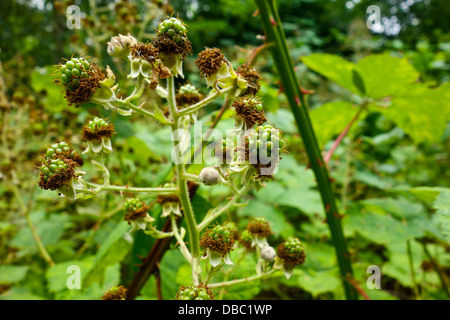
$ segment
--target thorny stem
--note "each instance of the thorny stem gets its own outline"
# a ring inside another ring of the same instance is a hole
[[[165,187],[157,188],[143,188],[123,186],[107,185],[102,185],[87,182],[85,183],[89,186],[93,188],[89,189],[83,189],[80,191],[88,193],[103,191],[129,192],[134,193],[142,193],[157,194],[166,195],[177,194],[178,190],[177,188],[163,188]]]
[[[233,86],[231,86],[227,88],[222,90],[212,90],[209,96],[195,104],[191,105],[191,106],[180,111],[179,114],[182,116],[188,115],[193,113],[197,111],[211,102],[221,95],[235,89]]]
[[[195,285],[199,285],[199,277],[198,273],[199,267],[198,263],[200,256],[200,245],[199,247],[200,239],[199,232],[197,229],[197,225],[192,207],[189,199],[189,195],[185,176],[185,167],[183,162],[181,159],[177,159],[179,163],[175,164],[178,194],[185,218],[188,230],[192,258],[191,259],[193,280]],[[177,142],[180,140],[179,133],[179,122],[180,114],[177,108],[175,98],[175,90],[174,77],[169,77],[167,80],[167,85],[169,110],[174,121],[172,128],[174,146],[175,154],[180,155],[180,146]]]
[[[323,161],[321,153],[312,125],[305,99],[297,79],[287,45],[286,39],[279,15],[274,0],[255,0],[258,7],[266,38],[266,43],[273,43],[276,45],[270,47],[273,59],[281,79],[284,90],[299,131],[302,137],[311,167],[315,175],[325,211],[327,219],[327,223],[329,227],[339,266],[342,281],[347,299],[353,300],[357,298],[356,290],[345,280],[352,277],[353,272],[349,254],[341,223],[340,217],[327,168]]]
[[[209,284],[208,287],[212,289],[213,288],[221,288],[231,286],[237,284],[254,281],[254,280],[263,279],[272,276],[277,270],[278,269],[273,269],[265,273],[264,273],[250,277],[239,279],[228,281],[217,283]]]
[[[174,215],[171,212],[170,217],[172,225],[172,228],[174,236],[178,242],[180,249],[181,252],[185,258],[189,263],[192,263],[192,257],[189,251],[186,246],[186,245],[179,232],[178,233],[178,228],[176,220]]]
[[[324,163],[328,165],[335,151],[342,141],[354,123],[359,117],[362,112],[365,108],[366,104],[362,104],[364,105],[360,106],[358,111],[338,137],[330,149],[326,154],[324,157]]]

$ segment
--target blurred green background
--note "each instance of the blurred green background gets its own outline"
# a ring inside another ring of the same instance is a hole
[[[256,51],[263,43],[262,25],[252,0],[144,1],[89,1],[1,0],[0,8],[0,299],[99,299],[111,286],[129,283],[138,269],[139,257],[147,255],[154,241],[142,234],[133,234],[133,242],[122,220],[122,198],[117,194],[103,194],[95,199],[72,202],[37,187],[41,155],[46,146],[60,139],[71,142],[77,151],[84,150],[79,135],[84,121],[93,114],[109,117],[116,127],[117,135],[112,139],[115,151],[108,159],[112,182],[119,185],[154,186],[161,184],[170,170],[170,132],[165,128],[137,117],[125,118],[94,105],[68,107],[60,88],[53,83],[51,74],[61,58],[83,54],[93,57],[104,69],[108,64],[115,73],[123,91],[131,90],[133,83],[126,78],[130,66],[107,55],[106,44],[112,36],[130,33],[142,42],[151,41],[158,22],[175,12],[188,26],[193,52],[185,63],[186,80],[177,80],[177,86],[188,81],[206,94],[206,87],[194,64],[197,54],[206,47],[219,47],[235,67],[251,60],[262,78],[261,96],[267,118],[281,129],[288,141],[288,154],[283,155],[279,172],[266,188],[248,195],[249,205],[228,215],[243,231],[249,217],[262,216],[269,220],[275,233],[270,240],[274,245],[293,234],[305,242],[307,261],[288,281],[281,277],[236,287],[223,294],[224,299],[344,299],[336,260],[315,180],[308,164],[304,148],[285,98],[280,92],[279,77],[267,50]],[[449,164],[450,130],[450,7],[447,0],[400,0],[378,1],[352,0],[277,0],[277,5],[297,75],[303,88],[315,91],[308,98],[313,123],[320,146],[326,151],[357,113],[355,107],[369,101],[334,154],[329,166],[355,273],[354,281],[362,299],[448,299],[449,272],[450,178]],[[188,277],[189,269],[176,248],[165,253],[160,267],[162,297],[170,300]],[[199,216],[229,196],[227,189],[200,187],[194,200],[194,208]],[[70,290],[66,288],[67,265],[78,264],[84,273],[82,290]],[[81,29],[68,29],[66,7],[77,4],[82,12]],[[369,290],[366,285],[370,264],[381,267],[381,290]],[[141,292],[140,299],[157,299],[156,278],[152,276]],[[220,101],[201,111],[205,125],[211,125],[221,105]],[[252,261],[245,260],[241,269],[230,272],[230,278],[247,276],[253,273]],[[52,264],[44,260],[32,234],[33,227],[52,259]],[[233,124],[231,110],[224,115],[219,128],[231,128]],[[87,160],[86,171],[93,182],[101,179]],[[348,80],[353,70],[362,78],[363,86]],[[375,18],[367,9],[376,5],[381,15]],[[160,206],[153,205],[152,216],[159,216]],[[201,166],[191,166],[192,172],[200,172]],[[146,101],[156,98],[148,93]],[[380,22],[370,30],[373,21]],[[141,197],[152,202],[153,197]]]

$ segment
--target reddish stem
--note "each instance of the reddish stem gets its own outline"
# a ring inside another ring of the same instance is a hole
[[[335,151],[346,135],[354,123],[359,117],[364,108],[365,107],[360,107],[358,111],[346,127],[341,133],[336,140],[333,145],[323,158],[326,165],[328,165],[331,158]]]

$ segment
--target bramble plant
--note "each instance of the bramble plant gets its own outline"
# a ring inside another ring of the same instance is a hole
[[[130,64],[129,78],[137,82],[129,97],[118,96],[119,88],[115,76],[108,66],[105,71],[99,67],[91,57],[73,57],[58,66],[55,73],[56,81],[64,89],[67,102],[77,106],[90,102],[118,112],[122,116],[142,116],[151,118],[171,128],[173,146],[172,159],[175,171],[175,179],[155,188],[111,185],[106,156],[113,151],[112,139],[115,134],[114,126],[109,120],[98,117],[90,118],[82,129],[82,141],[88,145],[83,154],[89,154],[94,158],[92,162],[103,178],[102,184],[89,182],[81,169],[84,160],[66,143],[62,142],[51,145],[43,156],[39,186],[44,189],[57,190],[59,194],[72,200],[92,198],[105,191],[156,195],[156,202],[162,206],[162,217],[167,217],[171,223],[171,231],[158,230],[149,211],[150,206],[137,197],[125,199],[123,207],[124,220],[131,226],[131,230],[140,229],[150,236],[157,238],[175,238],[180,251],[191,267],[191,279],[186,279],[186,287],[182,286],[174,299],[215,299],[211,288],[221,288],[244,282],[274,276],[280,268],[289,279],[294,268],[302,265],[305,260],[304,249],[299,239],[291,237],[274,249],[268,241],[273,232],[269,221],[263,218],[252,219],[241,233],[231,221],[216,225],[217,218],[235,207],[245,205],[238,202],[240,198],[253,189],[259,190],[269,178],[276,174],[282,152],[286,144],[281,131],[267,121],[264,113],[263,102],[257,95],[260,87],[258,73],[249,65],[241,65],[236,71],[218,48],[207,48],[199,54],[195,62],[210,91],[205,98],[194,85],[186,83],[176,93],[175,78],[184,79],[183,63],[192,50],[188,36],[188,26],[179,18],[171,17],[161,22],[151,43],[140,42],[130,34],[113,37],[108,44],[107,51],[110,56],[123,59]],[[214,146],[214,164],[203,168],[199,175],[187,173],[186,155],[191,156],[189,129],[198,122],[197,112],[222,96],[235,111],[235,127],[230,129],[226,137]],[[225,204],[211,209],[198,223],[189,192],[188,183],[212,187],[220,185],[229,187],[233,195]],[[235,249],[256,255],[256,276],[220,282],[213,282],[215,274],[240,261],[234,261],[229,254]],[[136,106],[135,101],[141,97],[146,90],[153,90],[166,102],[168,112],[162,107],[145,103]],[[122,300],[126,294],[126,289],[119,287],[104,295],[104,300],[117,296]],[[187,230],[179,226],[179,218],[185,219]],[[163,78],[167,82],[166,86],[159,84]]]

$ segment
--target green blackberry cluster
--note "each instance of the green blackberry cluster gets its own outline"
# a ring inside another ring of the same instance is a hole
[[[213,239],[216,240],[222,239],[225,243],[227,243],[231,241],[231,235],[234,233],[228,225],[218,225],[211,229],[211,234]]]
[[[239,239],[239,243],[245,247],[247,249],[251,251],[255,250],[254,249],[251,244],[253,239],[251,235],[247,229],[245,229],[240,235]]]
[[[79,77],[86,78],[89,76],[90,64],[86,59],[82,58],[73,58],[68,61],[63,65],[62,65],[60,69],[61,73],[61,82],[71,90],[75,90],[79,86],[80,82]]]
[[[247,136],[248,141],[248,145],[250,154],[257,154],[260,150],[264,150],[264,147],[267,151],[267,156],[270,157],[275,148],[278,148],[277,153],[279,153],[279,149],[283,148],[285,145],[285,141],[279,138],[281,134],[280,130],[275,128],[268,124],[261,126],[257,126],[256,129]]]
[[[285,249],[291,254],[299,253],[305,251],[301,242],[298,238],[292,236],[288,238],[284,245]]]
[[[291,236],[284,242],[280,244],[277,248],[277,253],[278,257],[282,259],[283,265],[286,269],[292,269],[298,265],[302,265],[305,260],[305,255],[304,248],[301,242],[298,238]]]
[[[103,127],[105,127],[109,124],[104,120],[106,119],[95,117],[87,123],[88,126],[90,130],[95,131]]]
[[[66,152],[69,152],[71,149],[68,143],[63,141],[57,143],[55,143],[50,146],[47,150],[45,154],[46,157],[49,158],[53,158],[59,154]],[[72,150],[73,154],[75,151]]]
[[[187,32],[187,28],[185,24],[179,19],[173,17],[160,22],[160,23],[157,30],[157,34],[160,36],[166,36],[177,43],[181,42],[183,37],[185,37]]]
[[[246,107],[251,108],[258,111],[262,111],[263,110],[263,106],[262,102],[254,98],[250,97],[248,98],[244,98],[242,101]]]
[[[227,225],[217,225],[203,233],[200,243],[201,248],[206,248],[212,251],[217,252],[224,256],[233,249],[233,244],[234,246],[235,240],[234,231]]]
[[[53,176],[56,174],[62,175],[68,168],[68,165],[61,159],[53,159],[48,162],[42,165],[40,169],[43,175],[44,180],[47,181]]]
[[[202,285],[198,286],[181,287],[175,298],[177,300],[214,300],[214,296],[210,290],[205,286]]]
[[[137,211],[143,207],[144,205],[144,203],[138,199],[136,198],[129,198],[131,199],[127,199],[123,206],[124,209],[126,213],[132,213]]]
[[[263,238],[267,238],[273,233],[272,231],[269,223],[265,218],[261,217],[257,217],[250,220],[246,228],[250,236],[255,236]]]
[[[179,94],[185,95],[190,94],[199,94],[198,90],[192,85],[190,84],[186,84],[179,88]]]

